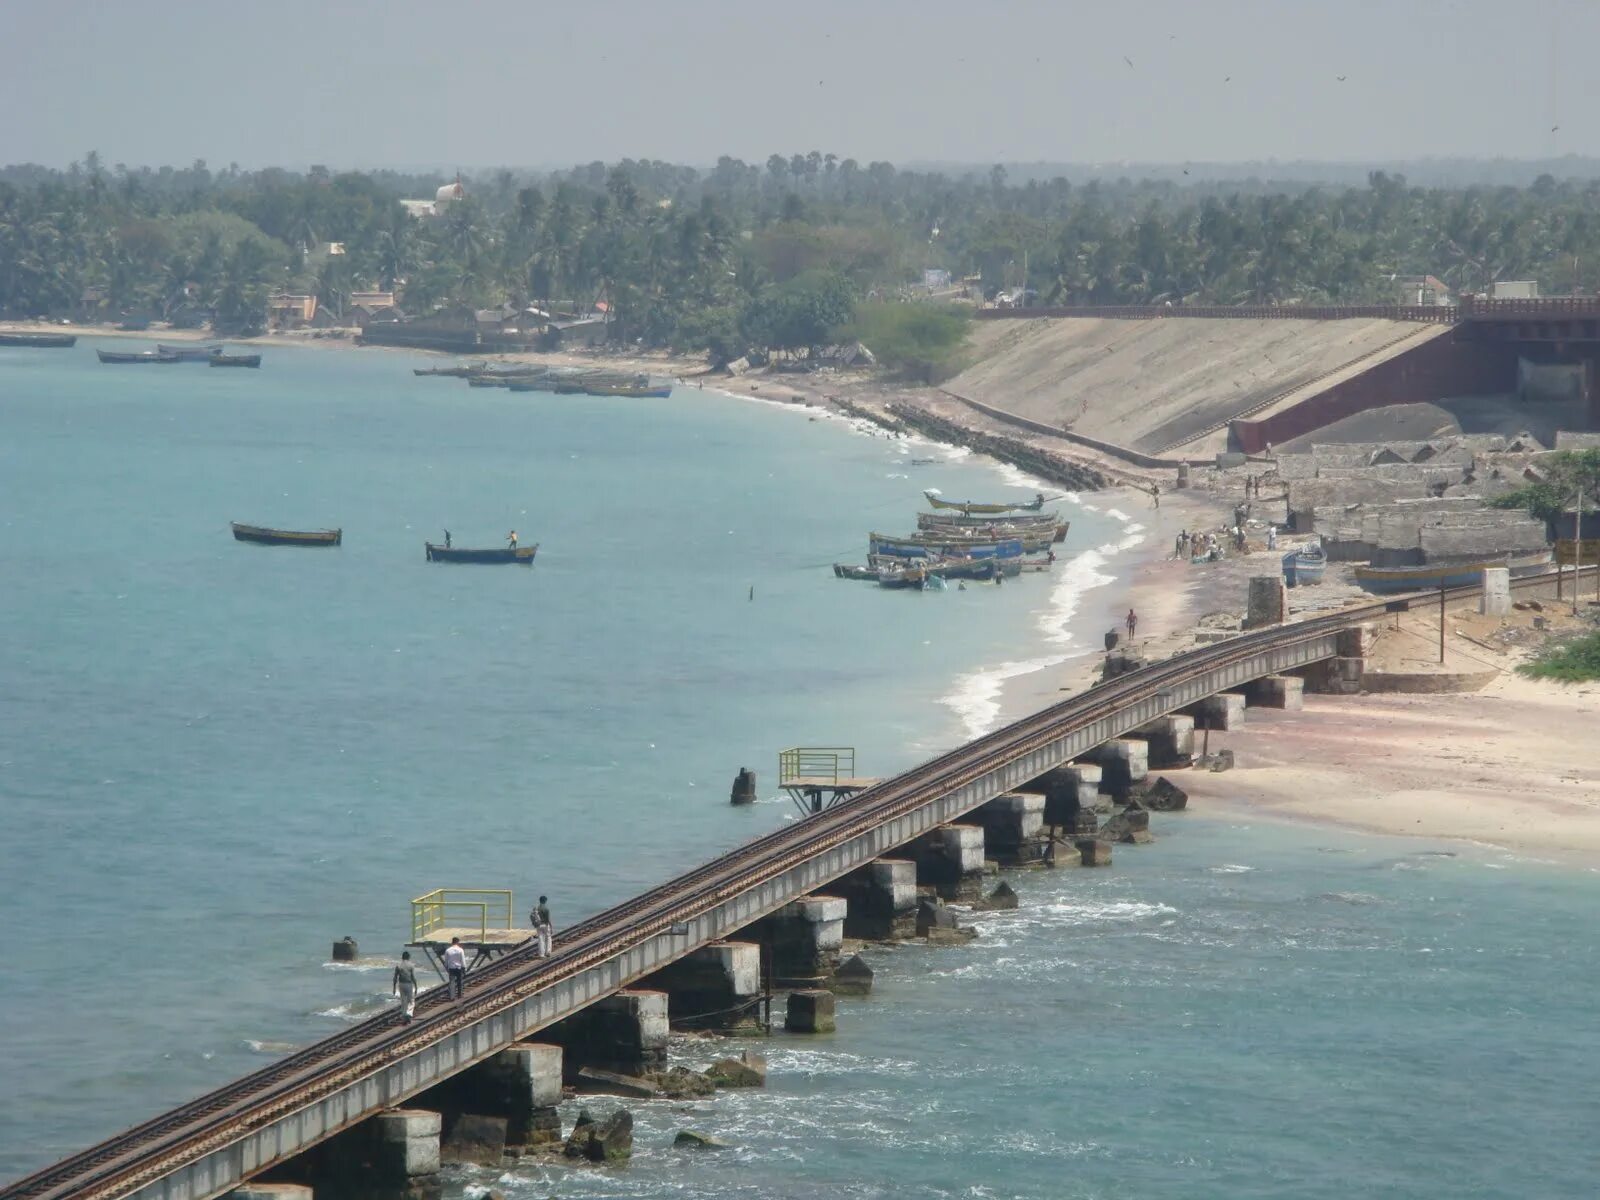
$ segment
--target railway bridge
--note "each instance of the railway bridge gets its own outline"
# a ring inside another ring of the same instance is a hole
[[[710,947],[989,802],[1091,752],[1100,745],[1219,694],[1337,657],[1348,629],[1414,603],[1437,604],[1438,592],[1361,606],[1212,644],[1116,678],[852,795],[564,930],[555,954],[541,959],[524,943],[475,973],[464,1001],[450,1001],[441,987],[420,997],[416,1021],[404,1025],[395,1010],[377,1016],[1,1189],[1,1200],[213,1200],[343,1132],[390,1114],[407,1100],[477,1066],[702,948]],[[1519,588],[1549,584],[1551,576],[1516,581]],[[1453,593],[1459,601],[1477,593],[1468,587]]]

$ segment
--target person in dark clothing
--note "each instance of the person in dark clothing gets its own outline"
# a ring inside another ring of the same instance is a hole
[[[548,956],[552,952],[553,944],[553,925],[546,895],[541,895],[534,916],[541,957]]]
[[[1125,621],[1128,639],[1131,642],[1135,636],[1137,624],[1137,618],[1134,610],[1130,608]]]

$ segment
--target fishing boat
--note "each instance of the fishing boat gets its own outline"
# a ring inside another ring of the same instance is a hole
[[[1295,549],[1283,555],[1281,561],[1285,582],[1289,586],[1315,586],[1322,582],[1327,560],[1326,554],[1319,541]]]
[[[919,533],[935,536],[966,538],[977,537],[999,538],[1006,537],[1020,537],[1030,544],[1044,541],[1059,543],[1065,540],[1070,524],[1053,516],[1042,519],[966,517],[946,518],[943,513],[924,514],[918,514]]]
[[[97,350],[98,361],[104,364],[175,364],[181,360],[177,357],[163,353],[158,350],[147,350],[135,352],[118,352]]]
[[[937,509],[958,511],[966,515],[983,514],[998,514],[1016,512],[1037,512],[1043,508],[1046,498],[1041,492],[1037,494],[1033,501],[1026,503],[984,503],[968,501],[959,502],[946,500],[930,490],[923,493],[931,506]]]
[[[531,566],[538,549],[537,543],[526,546],[509,546],[497,548],[465,548],[425,543],[427,561],[451,563],[482,564],[514,563]]]
[[[1551,559],[1550,551],[1546,550],[1485,560],[1392,567],[1375,567],[1358,564],[1354,569],[1355,581],[1363,590],[1381,595],[1477,585],[1481,582],[1483,569],[1494,567],[1509,568],[1510,576],[1514,579],[1548,570]]]
[[[234,538],[239,541],[270,545],[321,546],[339,546],[342,542],[342,529],[311,531],[298,531],[261,527],[233,522],[231,526]]]
[[[836,578],[864,581],[877,581],[880,569],[876,566],[834,563],[833,568]]]
[[[929,573],[948,579],[991,581],[999,575],[1017,573],[1006,568],[1014,566],[1020,571],[1021,559],[1003,560],[991,557],[982,559],[964,558],[949,558],[930,563],[927,569]]]
[[[551,390],[548,380],[540,376],[512,378],[506,381],[506,385],[510,391],[522,393],[533,392],[547,392]]]
[[[904,564],[903,566],[885,566],[879,570],[877,580],[879,587],[891,589],[922,589],[927,575],[926,567]]]
[[[933,458],[911,458],[907,464],[911,466],[923,466],[936,464],[937,460]]]
[[[594,396],[608,396],[664,398],[671,395],[672,384],[654,384],[644,373],[628,377],[602,373],[580,373],[553,377],[549,389],[558,394],[578,394]]]
[[[1024,551],[1023,540],[1014,538],[989,541],[979,540],[956,541],[912,535],[898,538],[871,532],[869,536],[869,554],[899,558],[964,557],[978,558],[993,557],[1020,557]]]
[[[655,384],[648,382],[638,383],[606,384],[590,387],[588,394],[598,396],[609,396],[639,398],[669,398],[672,392],[672,384]]]
[[[261,354],[231,354],[219,353],[210,357],[209,362],[210,367],[235,368],[259,368],[261,363]]]
[[[462,378],[467,378],[476,371],[483,370],[483,365],[478,367],[464,366],[453,366],[430,368],[413,368],[414,376],[432,376]]]
[[[171,345],[158,343],[156,348],[158,352],[171,356],[179,361],[188,362],[206,361],[224,352],[224,346],[220,344],[200,345],[185,344],[181,345]]]
[[[12,332],[0,331],[0,347],[59,348],[69,348],[75,345],[77,335]]]

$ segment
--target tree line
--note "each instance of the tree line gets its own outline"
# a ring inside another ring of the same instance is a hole
[[[1528,187],[1421,188],[1392,173],[1373,172],[1363,188],[1160,180],[1009,179],[1004,166],[985,172],[912,171],[813,151],[749,163],[726,156],[707,169],[638,159],[538,175],[501,170],[468,177],[465,198],[422,220],[407,214],[401,199],[432,196],[447,177],[399,173],[181,168],[108,167],[93,153],[64,171],[28,166],[0,169],[0,316],[163,319],[189,309],[214,314],[219,328],[259,328],[272,290],[311,292],[338,314],[357,290],[396,290],[403,310],[416,316],[446,306],[534,305],[549,311],[583,312],[604,299],[616,340],[734,357],[748,350],[802,351],[866,326],[922,354],[921,339],[958,337],[960,321],[884,313],[879,306],[924,296],[924,271],[940,269],[988,294],[1025,288],[1029,302],[1049,305],[1379,303],[1398,301],[1397,277],[1432,274],[1457,291],[1486,290],[1495,280],[1533,278],[1547,294],[1565,294],[1600,271],[1600,182],[1541,176]]]

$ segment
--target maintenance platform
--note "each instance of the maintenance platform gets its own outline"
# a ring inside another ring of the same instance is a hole
[[[457,938],[468,957],[468,971],[495,959],[537,935],[532,927],[519,927],[514,924],[516,910],[512,891],[496,889],[445,889],[435,890],[412,900],[412,934],[406,948],[421,951],[442,979],[446,978],[442,963],[443,951]]]
[[[856,792],[878,783],[880,779],[855,776],[855,751],[853,747],[790,747],[779,752],[779,786],[788,793],[802,814],[819,812],[832,807]]]

